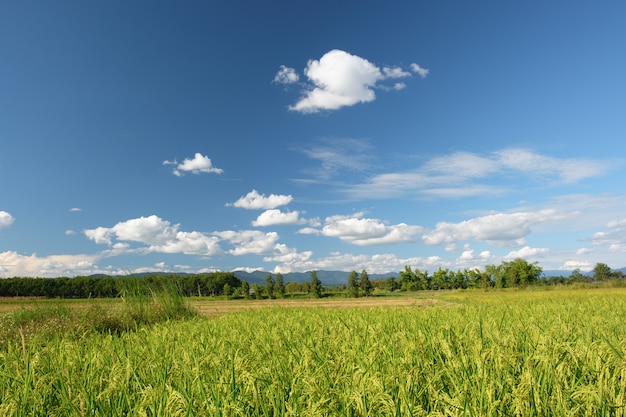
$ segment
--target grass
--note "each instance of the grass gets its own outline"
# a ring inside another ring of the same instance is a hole
[[[194,317],[179,321],[165,321],[120,334],[91,332],[81,337],[60,337],[23,343],[19,340],[0,351],[0,415],[157,416],[483,416],[624,416],[626,391],[626,289],[577,291],[439,292],[429,300],[395,306],[353,305],[349,308],[334,308],[312,302],[303,307],[266,303],[270,307],[229,312],[210,319]]]
[[[141,288],[131,284],[121,299],[116,302],[109,300],[95,300],[77,303],[73,300],[39,301],[28,304],[23,301],[19,308],[0,316],[0,349],[12,343],[45,343],[58,337],[79,339],[91,333],[120,335],[125,332],[134,331],[144,326],[150,326],[163,321],[192,317],[197,314],[186,299],[180,295],[176,288],[172,287],[156,293],[147,288]]]

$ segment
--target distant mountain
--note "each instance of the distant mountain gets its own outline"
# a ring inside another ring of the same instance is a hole
[[[347,284],[350,272],[342,271],[332,271],[318,270],[317,275],[323,285],[329,286],[336,285]],[[269,272],[263,271],[255,271],[251,272],[243,271],[232,271],[240,280],[244,280],[251,284],[265,285],[265,280]],[[282,274],[283,278],[285,284],[294,281],[300,283],[310,281],[310,271],[305,272],[294,272]],[[399,272],[391,272],[384,274],[368,274],[370,280],[385,279],[390,277],[399,278]],[[275,278],[276,274],[270,273]]]

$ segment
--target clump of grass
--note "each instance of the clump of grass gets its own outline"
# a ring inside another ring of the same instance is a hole
[[[6,348],[7,344],[29,342],[34,339],[44,344],[58,337],[73,338],[80,338],[93,333],[118,335],[161,322],[194,317],[197,313],[173,284],[155,291],[148,287],[141,287],[137,284],[132,284],[124,291],[121,302],[107,303],[92,299],[86,307],[73,307],[62,302],[34,304],[16,311],[0,316],[0,348]]]

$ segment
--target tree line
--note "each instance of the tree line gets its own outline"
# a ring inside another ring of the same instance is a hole
[[[240,280],[233,272],[217,272],[191,275],[157,274],[142,276],[112,277],[80,276],[72,278],[10,278],[0,279],[0,297],[95,298],[121,297],[129,290],[149,293],[172,289],[184,296],[224,296],[228,298],[262,299],[283,298],[288,295],[303,294],[317,299],[329,293],[342,293],[350,297],[370,296],[375,289],[390,291],[415,291],[478,288],[500,288],[523,287],[534,285],[569,284],[587,282],[601,282],[624,278],[622,271],[614,271],[604,263],[596,264],[591,275],[584,275],[578,270],[571,271],[571,275],[546,278],[537,262],[531,263],[519,258],[512,261],[505,261],[498,265],[487,265],[484,270],[474,269],[452,270],[440,267],[432,273],[407,266],[399,274],[399,278],[393,277],[380,280],[370,280],[367,270],[362,270],[360,274],[353,270],[348,275],[346,284],[325,288],[318,277],[316,271],[310,271],[310,281],[284,283],[283,274],[268,274],[263,285]]]
[[[162,274],[157,274],[138,277],[134,276],[120,277],[79,276],[72,278],[65,277],[57,278],[10,278],[0,279],[0,297],[35,297],[58,298],[111,298],[123,296],[129,291],[149,293],[172,289],[185,296],[207,296],[222,295],[226,284],[232,288],[241,287],[241,280],[231,272],[215,272],[211,273],[190,275]]]

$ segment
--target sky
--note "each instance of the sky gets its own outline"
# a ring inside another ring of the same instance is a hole
[[[519,258],[538,263],[545,270],[588,271],[601,262],[618,269],[626,266],[626,24],[625,1],[447,1],[318,1],[313,3],[277,1],[121,1],[92,2],[36,1],[0,3],[0,277],[51,277],[160,271],[194,273],[241,270],[280,273],[320,270],[396,272],[408,266],[422,270],[479,268]]]

